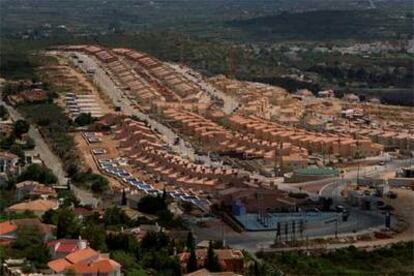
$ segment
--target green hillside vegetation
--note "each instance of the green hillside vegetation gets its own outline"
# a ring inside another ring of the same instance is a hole
[[[324,275],[361,275],[413,275],[414,271],[413,261],[414,257],[414,242],[393,245],[389,248],[377,249],[372,251],[368,251],[359,250],[352,246],[348,248],[335,251],[337,252],[323,254],[318,256],[309,256],[303,253],[292,252],[290,253],[262,253],[258,256],[272,265],[278,267],[282,271],[288,275],[311,275],[315,276]]]
[[[331,10],[329,11],[314,11],[299,13],[291,13],[285,12],[278,15],[261,17],[245,20],[238,20],[229,22],[229,26],[240,28],[246,32],[248,37],[255,40],[266,41],[277,39],[312,40],[317,41],[323,40],[354,39],[370,40],[375,39],[390,39],[407,38],[411,36],[413,29],[413,18],[407,14],[395,14],[382,10]]]

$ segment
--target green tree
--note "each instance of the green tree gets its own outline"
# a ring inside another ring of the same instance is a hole
[[[166,201],[161,197],[163,196],[154,196],[148,195],[140,199],[138,206],[138,210],[145,213],[151,214],[155,214],[159,212],[167,209],[167,205]]]
[[[66,207],[73,207],[71,206],[78,207],[80,203],[80,201],[79,200],[71,190],[64,190],[59,192],[59,198],[63,199],[63,203],[62,203],[61,207],[65,208]]]
[[[11,248],[13,249],[15,257],[21,258],[23,257],[30,261],[36,268],[45,268],[47,263],[50,259],[50,254],[48,249],[44,243],[42,235],[37,227],[20,227],[17,232],[17,239],[12,243]]]
[[[37,164],[31,164],[19,175],[17,179],[19,182],[27,180],[37,181],[44,184],[52,184],[57,182],[57,178],[53,173],[51,170],[44,166]]]
[[[91,115],[90,113],[82,113],[75,119],[75,123],[80,126],[86,126],[92,124],[95,120]]]
[[[21,145],[17,144],[13,144],[10,148],[10,152],[18,156],[19,158],[19,162],[24,165],[25,163],[25,154]]]
[[[260,263],[257,261],[253,261],[248,267],[246,273],[249,276],[255,276],[270,275],[270,274],[265,263]],[[275,273],[273,273],[276,275],[279,275]]]
[[[179,262],[176,257],[170,257],[168,253],[164,250],[156,251],[152,250],[143,255],[142,262],[144,267],[153,269],[157,271],[157,275],[181,275],[181,267]]]
[[[55,210],[51,209],[47,211],[42,215],[42,221],[43,223],[57,225],[58,221],[58,212]]]
[[[76,218],[74,212],[70,209],[66,208],[63,208],[58,210],[57,226],[56,235],[58,239],[61,238],[75,238],[79,236],[80,228],[79,223]]]
[[[127,199],[125,189],[122,190],[122,195],[121,204],[122,206],[126,206],[127,204]]]
[[[8,114],[9,115],[7,110],[4,105],[0,105],[0,117],[2,120],[6,120],[8,118]]]
[[[169,240],[168,236],[164,233],[163,232],[159,232],[149,231],[144,236],[141,242],[141,245],[142,249],[147,250],[160,250],[163,248],[167,247],[168,243],[169,245]]]
[[[26,142],[23,146],[24,149],[27,150],[31,150],[35,148],[35,143],[34,139],[30,138],[32,137],[27,137]]]
[[[195,248],[195,240],[191,231],[189,231],[187,235],[186,242],[186,246],[188,250]]]
[[[24,120],[17,120],[14,124],[13,132],[16,137],[21,138],[23,134],[26,134],[29,130],[30,126],[28,122]]]
[[[128,225],[130,222],[130,220],[123,210],[118,207],[114,206],[115,207],[108,208],[105,210],[104,217],[104,222],[106,226],[113,225]]]
[[[108,190],[109,188],[109,183],[107,179],[101,175],[96,174],[89,172],[79,172],[74,175],[72,179],[74,183],[83,186],[85,186],[97,194],[101,194]]]
[[[118,250],[111,253],[111,258],[121,264],[122,268],[123,271],[128,275],[133,275],[139,271],[142,273],[142,268],[138,263],[136,258],[133,254],[125,252],[125,251]]]
[[[196,271],[198,268],[197,259],[195,251],[194,247],[190,248],[190,255],[186,265],[186,269],[187,273],[190,273]]]
[[[109,233],[106,237],[106,243],[109,251],[124,251],[133,254],[138,258],[139,258],[139,243],[135,236],[130,234],[123,233],[119,233],[113,234],[114,233]]]
[[[81,235],[84,239],[88,240],[92,248],[102,251],[107,251],[106,240],[106,232],[105,228],[101,225],[95,224],[87,224],[81,231]]]
[[[211,241],[210,240],[205,263],[205,268],[212,272],[219,272],[221,271],[221,267],[217,256],[214,252],[213,245]]]

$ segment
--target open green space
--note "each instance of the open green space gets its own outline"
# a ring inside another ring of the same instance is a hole
[[[285,253],[260,253],[258,254],[265,262],[277,267],[287,275],[312,275],[316,276],[321,275],[356,275],[360,276],[381,275],[412,275],[414,272],[414,267],[413,263],[414,257],[414,242],[393,245],[389,248],[376,249],[371,251],[360,250],[353,247],[338,250],[334,252],[317,255],[308,255],[304,253],[293,252]]]
[[[413,21],[410,13],[403,14],[391,13],[388,11],[375,9],[375,10],[332,10],[289,13],[285,12],[281,14],[250,19],[233,21],[229,23],[230,26],[240,28],[247,32],[247,36],[253,40],[266,41],[277,39],[310,40],[319,41],[328,40],[351,39],[360,39],[366,41],[374,39],[392,39],[407,38],[411,36],[413,29]]]

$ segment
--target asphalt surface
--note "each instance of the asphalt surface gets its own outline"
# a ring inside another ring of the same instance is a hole
[[[130,116],[134,115],[141,120],[147,122],[152,129],[156,130],[161,134],[161,138],[176,151],[192,160],[196,158],[193,149],[181,139],[178,145],[174,144],[178,135],[173,131],[167,127],[152,119],[146,114],[139,111],[127,97],[124,96],[127,94],[118,87],[108,71],[104,70],[93,58],[83,54],[77,53],[79,57],[83,60],[83,64],[80,64],[80,68],[85,72],[90,68],[94,68],[95,72],[93,78],[94,83],[100,87],[111,99],[116,106],[120,106],[123,114]]]
[[[317,222],[313,222],[312,225],[306,226],[302,235],[296,234],[296,239],[301,239],[321,237],[334,237],[336,232],[338,237],[351,234],[355,235],[383,228],[385,220],[384,215],[380,212],[375,210],[371,211],[362,211],[355,208],[352,208],[347,222],[343,222],[338,214],[338,222],[335,220],[329,220]],[[198,240],[220,240],[225,239],[227,244],[235,248],[242,249],[255,252],[268,247],[274,243],[276,235],[276,230],[237,233],[222,222],[214,218],[216,225],[205,228],[199,227],[194,225],[192,228],[196,235]],[[289,229],[289,239],[292,239],[292,236]],[[283,235],[282,240],[286,239]],[[215,229],[218,231],[211,231]],[[282,232],[284,231],[282,226]]]
[[[174,131],[143,113],[137,109],[128,97],[126,97],[126,92],[121,89],[116,85],[115,76],[112,76],[111,72],[102,67],[101,64],[92,57],[77,52],[77,54],[83,62],[80,64],[76,63],[76,59],[71,59],[69,53],[65,56],[80,68],[85,74],[90,67],[96,70],[92,78],[95,84],[101,88],[110,98],[116,106],[120,106],[123,114],[130,116],[134,115],[139,119],[148,123],[151,128],[157,131],[161,134],[161,138],[177,153],[193,161],[200,161],[208,166],[224,168],[231,168],[225,165],[220,161],[212,161],[208,155],[198,155],[189,143],[187,143],[182,139],[180,139],[178,144],[175,143],[178,136]],[[234,107],[235,103],[228,103],[229,106]],[[128,67],[131,66],[126,63],[124,64]],[[205,89],[213,89],[215,88],[209,87]],[[239,170],[245,173],[249,173],[243,170]],[[261,176],[257,174],[257,178],[261,178]]]
[[[40,158],[48,168],[50,168],[57,177],[58,179],[59,185],[66,185],[68,181],[66,174],[63,168],[63,164],[60,159],[60,158],[55,155],[44,140],[38,129],[31,125],[28,134],[35,142],[34,152],[40,156]],[[4,102],[5,101],[0,100],[0,104],[6,107],[13,121],[20,120],[24,120],[24,117],[15,109],[11,106]]]
[[[175,64],[170,63],[169,65],[188,79],[197,84],[202,90],[206,92],[210,95],[218,98],[223,101],[223,106],[222,111],[227,114],[232,114],[239,105],[240,104],[235,98],[228,95],[217,89],[210,84],[204,81],[200,78],[195,77],[198,73],[187,67],[185,67]]]

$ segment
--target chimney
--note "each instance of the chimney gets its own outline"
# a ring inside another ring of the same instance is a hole
[[[88,246],[87,245],[86,241],[82,240],[81,236],[79,236],[77,245],[79,250],[84,249]]]
[[[55,253],[58,249],[61,243],[59,242],[57,242],[54,247],[54,251]]]

